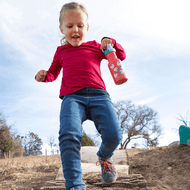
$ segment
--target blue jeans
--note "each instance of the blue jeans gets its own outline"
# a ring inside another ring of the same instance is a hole
[[[108,93],[104,90],[100,89],[88,88],[84,88],[74,93],[64,96],[61,107],[60,118],[59,144],[60,148],[63,169],[63,173],[66,181],[66,189],[76,186],[81,185],[85,185],[82,179],[81,160],[80,153],[82,134],[82,123],[86,120],[92,120],[94,123],[96,128],[101,135],[102,142],[97,155],[102,160],[106,160],[110,158],[113,154],[117,147],[122,141],[122,133],[117,117],[115,110]]]

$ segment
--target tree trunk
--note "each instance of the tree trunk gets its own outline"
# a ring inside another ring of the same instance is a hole
[[[8,151],[4,151],[2,154],[2,158],[7,159],[5,158],[10,158],[11,156],[11,151],[6,152]]]
[[[123,144],[121,143],[120,142],[121,148],[119,149],[123,149]]]
[[[126,149],[127,147],[127,146],[131,140],[130,139],[126,139],[123,143],[119,144],[121,145],[121,149]]]
[[[7,157],[7,155],[5,151],[3,151],[3,158],[6,159]]]

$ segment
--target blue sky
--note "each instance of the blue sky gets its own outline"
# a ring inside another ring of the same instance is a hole
[[[121,100],[130,100],[137,105],[146,105],[158,112],[159,120],[163,130],[163,135],[159,142],[161,146],[167,145],[172,142],[179,139],[178,133],[174,132],[173,128],[178,129],[180,124],[176,118],[180,114],[185,117],[186,113],[189,109],[190,97],[190,79],[189,75],[190,71],[190,29],[189,24],[190,13],[188,8],[190,4],[189,0],[142,0],[131,1],[127,0],[103,0],[90,1],[86,0],[78,0],[77,2],[82,3],[87,9],[89,13],[89,22],[90,28],[85,40],[87,41],[92,40],[100,41],[102,37],[107,36],[114,38],[124,47],[127,57],[123,64],[129,79],[125,84],[118,86],[114,84],[108,69],[106,60],[102,61],[101,69],[104,80],[113,102]],[[50,147],[45,143],[47,136],[53,136],[58,137],[59,123],[59,114],[61,101],[58,97],[60,88],[61,74],[54,83],[37,83],[34,79],[35,74],[41,69],[47,70],[50,65],[56,49],[60,44],[61,35],[58,22],[59,12],[63,4],[71,1],[53,0],[34,0],[30,1],[18,0],[0,0],[0,93],[0,112],[6,116],[8,124],[14,124],[21,136],[24,135],[30,131],[38,134],[43,141],[43,150]],[[94,124],[88,120],[83,126],[87,134],[93,135],[95,132]]]

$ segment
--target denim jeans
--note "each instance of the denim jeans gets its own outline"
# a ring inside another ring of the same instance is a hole
[[[81,160],[80,153],[82,134],[82,123],[86,120],[90,120],[94,122],[96,128],[101,135],[102,142],[97,155],[102,160],[106,160],[110,158],[113,154],[117,147],[122,141],[122,134],[115,110],[108,93],[104,90],[100,89],[89,88],[85,88],[78,91],[68,95],[64,96],[61,107],[60,118],[59,144],[60,148],[63,171],[64,177],[66,181],[66,189],[76,186],[85,185],[82,179]]]

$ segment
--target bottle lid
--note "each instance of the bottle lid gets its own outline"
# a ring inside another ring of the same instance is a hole
[[[114,51],[115,53],[115,50],[109,43],[107,46],[107,50],[104,51],[105,57],[109,52],[113,52]]]

